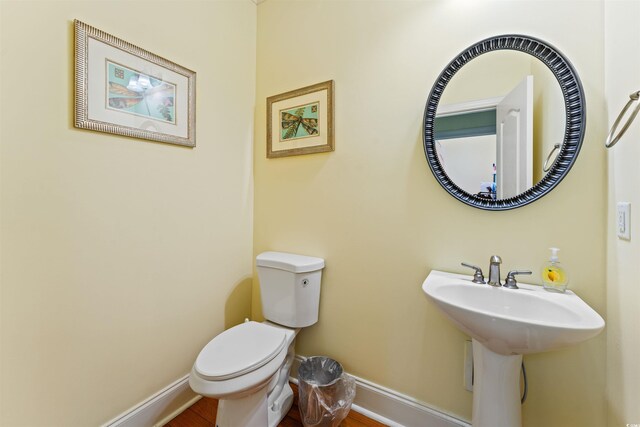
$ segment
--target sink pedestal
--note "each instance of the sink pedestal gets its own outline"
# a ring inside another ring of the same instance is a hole
[[[522,355],[501,355],[490,350],[474,338],[472,339],[473,351],[474,373],[472,423],[472,427],[521,427],[520,376],[522,360]]]

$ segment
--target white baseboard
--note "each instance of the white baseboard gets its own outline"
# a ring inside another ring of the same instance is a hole
[[[379,422],[392,427],[471,427],[470,423],[428,406],[408,396],[358,377],[351,375],[356,380],[356,396],[352,406],[353,410]],[[103,425],[102,427],[157,427],[165,424],[201,398],[189,389],[187,374],[162,390]],[[297,374],[299,365],[305,358],[296,355],[291,371],[291,380],[297,383]]]
[[[191,391],[188,384],[188,375],[186,375],[147,399],[126,411],[105,424],[101,427],[154,427],[161,426],[165,424],[194,403],[202,397]]]
[[[408,396],[358,377],[351,375],[356,380],[356,396],[351,409],[370,418],[392,427],[471,427],[470,422],[462,420],[430,407]],[[297,382],[298,367],[304,358],[296,355],[291,371],[291,379]]]

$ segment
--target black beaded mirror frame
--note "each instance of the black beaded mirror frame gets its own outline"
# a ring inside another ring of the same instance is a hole
[[[582,86],[577,73],[569,61],[556,49],[547,43],[532,37],[520,35],[501,35],[483,40],[468,48],[451,61],[439,76],[432,89],[425,109],[423,143],[427,161],[436,179],[452,196],[466,204],[483,210],[505,210],[517,208],[533,202],[548,193],[562,180],[572,167],[580,150],[584,136],[586,117],[586,108]],[[544,63],[555,76],[560,86],[565,103],[566,125],[562,147],[550,171],[535,185],[517,196],[498,200],[485,199],[466,192],[457,186],[446,174],[437,156],[434,135],[434,122],[439,101],[448,83],[465,64],[477,56],[496,50],[516,50],[532,55]]]

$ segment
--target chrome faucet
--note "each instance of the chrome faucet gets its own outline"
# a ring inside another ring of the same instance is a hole
[[[461,265],[475,270],[474,277],[472,281],[473,283],[484,284],[484,283],[496,287],[500,287],[502,286],[508,289],[519,289],[514,275],[520,275],[525,274],[529,275],[533,273],[528,270],[513,270],[508,272],[504,285],[500,281],[500,266],[502,262],[501,257],[495,255],[490,258],[489,277],[487,282],[484,281],[484,277],[481,268],[474,265],[462,262]]]
[[[500,257],[495,255],[490,258],[489,276],[488,281],[489,285],[498,287],[501,286],[500,279],[500,265],[502,261]]]

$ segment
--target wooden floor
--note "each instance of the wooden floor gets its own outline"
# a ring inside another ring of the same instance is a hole
[[[215,419],[217,408],[217,400],[211,398],[203,397],[189,408],[165,425],[165,427],[215,427]],[[352,410],[344,421],[339,425],[342,427],[385,427],[385,425],[364,416]],[[294,403],[291,409],[279,425],[279,427],[303,427],[297,403],[298,399],[298,390],[296,384],[291,384],[294,394]]]

